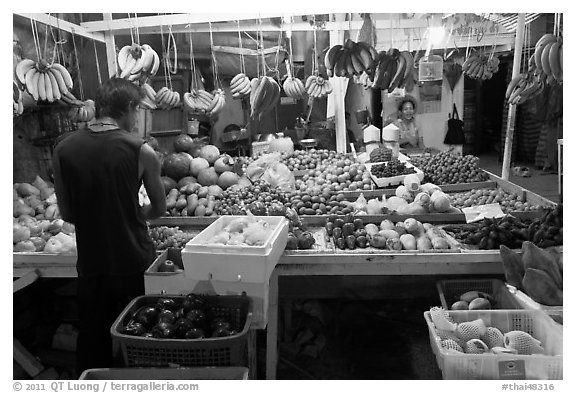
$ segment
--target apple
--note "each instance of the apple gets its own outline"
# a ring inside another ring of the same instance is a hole
[[[468,310],[469,304],[468,302],[460,300],[461,301],[457,301],[451,305],[451,310]]]

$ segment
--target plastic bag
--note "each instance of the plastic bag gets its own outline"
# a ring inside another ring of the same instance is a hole
[[[247,177],[252,181],[260,179],[265,181],[273,187],[278,188],[283,191],[295,191],[295,178],[293,174],[287,166],[281,162],[280,155],[278,152],[273,153],[265,154],[249,165],[246,171]]]

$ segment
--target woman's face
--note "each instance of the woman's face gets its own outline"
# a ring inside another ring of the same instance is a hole
[[[409,120],[413,119],[414,115],[414,108],[412,103],[410,102],[405,102],[402,107],[401,113],[404,120]]]

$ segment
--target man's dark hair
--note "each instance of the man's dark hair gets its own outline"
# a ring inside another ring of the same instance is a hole
[[[107,116],[118,119],[130,109],[136,108],[144,97],[144,92],[138,87],[131,82],[121,78],[114,77],[103,83],[96,93],[95,105],[97,117]]]

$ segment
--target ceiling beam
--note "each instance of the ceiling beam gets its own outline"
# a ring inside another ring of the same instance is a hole
[[[81,26],[45,13],[14,13],[14,15],[39,22],[70,33],[97,41],[102,42],[106,42],[105,35],[101,32],[90,32]]]

